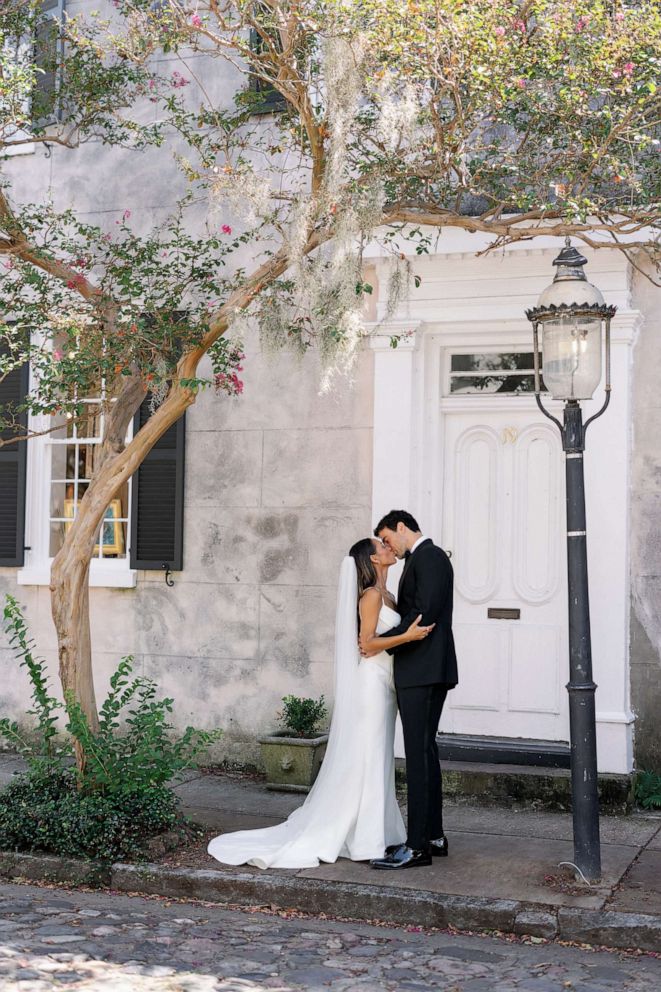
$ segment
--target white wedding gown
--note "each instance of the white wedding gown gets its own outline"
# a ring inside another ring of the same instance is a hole
[[[345,558],[341,572],[336,625],[335,662],[335,703],[326,754],[315,783],[303,804],[283,823],[269,828],[241,831],[218,836],[209,842],[208,851],[217,861],[230,865],[249,864],[261,868],[308,868],[343,857],[359,861],[383,856],[386,846],[405,842],[406,832],[395,795],[394,748],[396,701],[391,657],[384,652],[370,659],[361,659],[357,647],[357,582],[353,558]],[[399,623],[399,615],[384,604],[380,612],[377,632],[382,633]]]

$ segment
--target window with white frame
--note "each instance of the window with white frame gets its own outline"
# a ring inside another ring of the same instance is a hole
[[[29,423],[30,442],[21,465],[0,461],[0,544],[6,545],[3,564],[22,566],[17,575],[19,585],[49,584],[51,564],[76,516],[96,470],[108,416],[115,399],[107,395],[103,380],[93,394],[76,400],[77,413],[69,415],[30,415]],[[125,587],[135,586],[137,570],[180,571],[183,567],[183,544],[186,422],[185,413],[156,442],[132,478],[113,496],[100,526],[91,562],[90,585]],[[0,383],[0,401],[21,398],[30,388],[26,370],[25,381]],[[150,416],[151,399],[147,394],[127,431],[127,444]]]
[[[82,400],[83,414],[77,417],[61,418],[60,424],[49,434],[47,443],[50,447],[50,481],[48,530],[49,558],[53,558],[61,548],[67,531],[77,514],[80,503],[89,485],[95,467],[103,436],[105,423],[105,398],[101,395]],[[107,508],[94,551],[94,558],[106,560],[127,560],[130,487],[127,482]]]
[[[50,566],[77,514],[82,499],[90,484],[92,474],[97,464],[109,407],[115,400],[107,397],[102,383],[97,392],[78,401],[78,415],[30,415],[29,429],[34,435],[27,447],[26,512],[26,555],[22,569],[18,574],[18,584],[47,584],[50,580]],[[116,494],[106,511],[93,552],[90,575],[91,585],[135,586],[135,574],[130,562],[130,522],[132,479]],[[133,436],[132,424],[127,433],[127,442]]]
[[[524,394],[534,392],[534,352],[527,351],[489,352],[452,352],[449,360],[448,391],[449,395],[490,394]]]

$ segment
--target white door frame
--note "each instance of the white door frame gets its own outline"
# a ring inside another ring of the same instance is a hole
[[[524,316],[502,316],[509,295],[506,281],[497,297],[474,291],[475,306],[467,304],[463,312],[445,305],[440,295],[436,307],[428,299],[418,316],[415,305],[409,300],[407,311],[412,314],[376,327],[371,346],[374,352],[373,517],[375,523],[389,508],[406,508],[419,517],[423,530],[440,543],[441,501],[443,491],[443,415],[445,405],[461,403],[461,397],[442,399],[444,357],[449,349],[469,346],[477,350],[525,350],[532,347],[530,326]],[[597,692],[598,761],[600,772],[627,773],[633,769],[633,715],[630,708],[630,677],[629,677],[629,462],[630,462],[631,408],[630,396],[631,349],[641,322],[639,312],[630,309],[626,261],[616,252],[594,253],[613,257],[608,262],[611,270],[622,267],[617,282],[603,281],[606,298],[620,307],[612,328],[613,395],[607,414],[590,428],[585,454],[593,660]],[[529,254],[509,261],[519,281],[519,295],[526,295],[532,305],[540,290],[540,264],[530,274],[529,294],[520,290]],[[462,279],[462,290],[471,300],[471,285],[479,287],[481,258],[460,255],[465,270],[470,265],[473,279]],[[540,260],[550,282],[555,249],[544,249],[534,254],[545,256]],[[504,405],[516,403],[519,410],[529,397],[500,397]],[[587,418],[602,402],[598,392],[594,402],[584,404]],[[391,347],[391,335],[406,332],[396,348]],[[431,262],[437,270],[445,256],[435,255]],[[435,309],[442,319],[430,320],[430,309]],[[599,285],[599,272],[592,272],[592,278]]]

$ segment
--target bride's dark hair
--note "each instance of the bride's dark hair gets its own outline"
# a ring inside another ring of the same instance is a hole
[[[375,567],[370,557],[375,554],[375,547],[374,540],[369,537],[356,542],[349,550],[349,554],[354,560],[356,566],[358,582],[358,592],[359,600],[366,589],[376,585],[377,581],[377,577]]]

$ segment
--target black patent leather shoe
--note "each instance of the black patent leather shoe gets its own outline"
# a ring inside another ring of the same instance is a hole
[[[381,870],[401,870],[421,866],[428,866],[432,864],[431,852],[415,850],[403,844],[396,847],[394,851],[383,858],[370,861],[370,867]]]
[[[433,857],[447,857],[449,853],[449,847],[447,838],[445,835],[441,835],[438,839],[432,840],[430,844],[431,848],[431,853]],[[390,845],[386,847],[385,855],[388,856],[392,854],[401,845]]]

